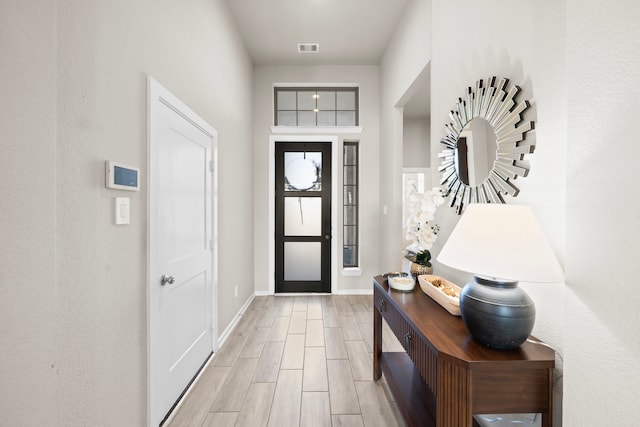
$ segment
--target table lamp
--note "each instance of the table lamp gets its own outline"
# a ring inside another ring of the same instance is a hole
[[[527,339],[533,328],[535,320],[535,307],[533,301],[518,285],[518,281],[546,283],[556,283],[562,281],[564,276],[562,269],[531,208],[527,206],[499,204],[469,204],[437,258],[439,262],[452,268],[474,274],[474,279],[463,288],[460,297],[460,310],[463,321],[472,336],[478,341],[489,346],[502,349],[513,349],[518,347]]]

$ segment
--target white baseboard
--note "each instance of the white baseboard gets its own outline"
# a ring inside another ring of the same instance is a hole
[[[273,292],[267,291],[255,291],[255,296],[266,296],[273,295]]]
[[[344,290],[338,290],[334,291],[335,296],[336,295],[373,295],[373,289],[348,289]]]
[[[268,291],[256,291],[254,296],[268,296],[272,295],[297,296],[323,295],[332,295],[329,293],[292,293],[276,294],[272,292]],[[354,289],[350,290],[349,289],[345,290],[337,290],[332,293],[338,295],[373,295],[373,289]]]
[[[252,294],[243,305],[238,312],[232,321],[218,338],[218,349],[222,348],[221,347],[237,325],[240,320],[255,297],[255,294]]]

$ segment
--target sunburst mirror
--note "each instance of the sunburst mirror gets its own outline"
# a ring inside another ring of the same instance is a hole
[[[463,99],[459,98],[455,108],[449,115],[452,122],[445,125],[446,135],[440,142],[447,147],[439,154],[441,165],[438,169],[442,174],[441,184],[449,193],[450,204],[460,215],[469,203],[505,203],[504,195],[514,197],[520,192],[513,182],[518,176],[526,176],[530,168],[528,161],[524,160],[524,155],[534,152],[535,144],[532,138],[525,140],[526,134],[534,128],[534,121],[523,121],[522,115],[530,105],[527,100],[517,103],[516,97],[520,90],[518,86],[508,87],[509,79],[493,77],[485,81],[477,80],[475,88],[469,87]]]

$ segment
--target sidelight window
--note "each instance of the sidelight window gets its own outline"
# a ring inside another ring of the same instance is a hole
[[[345,142],[343,152],[343,258],[343,267],[357,267],[359,262],[359,246],[358,235],[359,217],[358,213],[359,209],[358,198],[358,142]]]

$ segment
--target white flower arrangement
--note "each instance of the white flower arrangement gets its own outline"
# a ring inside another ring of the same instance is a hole
[[[412,244],[407,247],[407,250],[413,252],[420,252],[431,249],[437,238],[439,227],[433,223],[437,207],[444,203],[445,192],[437,186],[423,193],[419,193],[414,186],[410,185],[406,196],[408,217],[406,225],[406,240],[411,240]]]

